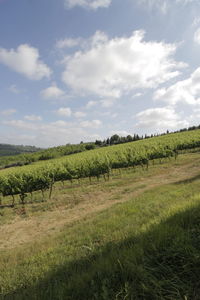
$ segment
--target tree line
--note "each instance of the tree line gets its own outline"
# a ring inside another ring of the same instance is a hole
[[[132,142],[145,139],[162,136],[164,135],[182,132],[200,129],[200,125],[196,126],[192,126],[187,128],[185,128],[175,131],[171,131],[170,133],[168,129],[165,133],[158,133],[147,135],[149,134],[141,135],[137,134],[124,136],[120,136],[117,134],[115,134],[108,138],[103,140],[96,140],[94,144],[97,146],[102,147],[113,145],[121,144],[126,143]],[[90,149],[95,148],[93,144]]]

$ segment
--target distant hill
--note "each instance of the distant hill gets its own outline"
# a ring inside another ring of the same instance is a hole
[[[30,164],[37,161],[43,160],[47,160],[61,157],[63,156],[81,152],[93,149],[99,147],[93,143],[81,143],[79,144],[68,144],[64,146],[59,146],[51,148],[45,149],[37,148],[33,146],[16,146],[10,145],[0,144],[0,169],[5,168],[16,166],[20,166]]]
[[[26,153],[32,153],[43,150],[40,148],[38,148],[34,146],[30,146],[16,145],[4,144],[0,144],[0,156],[11,156]]]

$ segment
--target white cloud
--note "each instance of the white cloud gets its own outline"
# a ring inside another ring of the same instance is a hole
[[[6,110],[0,111],[0,115],[1,114],[5,116],[9,116],[12,115],[17,112],[16,109],[8,109]]]
[[[63,39],[58,41],[57,40],[56,47],[60,49],[67,48],[72,48],[77,46],[81,44],[82,43],[82,39],[80,38],[65,38],[67,39]]]
[[[27,145],[31,145],[29,144],[35,145],[36,136],[35,135],[25,134],[21,134],[17,132],[9,132],[9,135],[4,133],[3,132],[0,136],[0,139],[3,143],[8,144],[23,145],[21,144]],[[44,144],[43,146],[45,146]]]
[[[186,127],[190,124],[187,121],[181,120],[180,116],[175,112],[174,108],[170,107],[164,107],[162,108],[151,108],[143,111],[137,114],[136,117],[138,120],[138,122],[136,126],[138,128],[144,128],[151,131],[151,133],[153,129],[156,132],[163,132],[167,130],[167,129],[172,130],[174,130],[180,128]]]
[[[189,126],[196,126],[200,124],[200,109],[194,109],[192,113],[188,118]]]
[[[89,101],[86,105],[86,108],[89,109],[97,105],[99,103],[96,101],[91,101],[93,100]]]
[[[166,13],[170,7],[174,4],[182,5],[182,6],[193,3],[198,3],[198,0],[137,0],[140,4],[150,8],[150,9],[155,8],[159,9],[161,12]],[[105,8],[110,6],[113,0],[65,0],[65,4],[67,8],[72,8],[76,6],[77,6],[88,9],[96,10],[99,8]]]
[[[37,48],[32,47],[26,44],[22,44],[15,50],[13,49],[9,50],[2,48],[0,48],[0,62],[16,72],[22,74],[28,78],[34,80],[39,80],[45,77],[50,77],[51,71],[49,67],[40,60],[39,52]]]
[[[166,13],[169,7],[169,0],[138,0],[139,3],[145,6],[146,6],[151,9],[154,8],[155,8],[159,9],[162,13]]]
[[[135,94],[131,97],[133,98],[137,98],[143,96],[143,95],[144,94],[139,92]]]
[[[192,27],[196,27],[200,22],[200,17],[195,17],[193,23],[192,22]]]
[[[59,108],[56,112],[57,114],[61,116],[70,117],[72,114],[72,112],[70,108],[66,107],[63,107]]]
[[[109,99],[104,99],[100,101],[102,107],[107,108],[112,107],[114,104],[116,99],[114,98],[109,98],[111,99],[107,98]]]
[[[165,82],[179,75],[178,69],[187,66],[183,63],[177,62],[173,59],[177,46],[174,44],[167,44],[163,42],[157,42],[153,41],[149,42],[144,41],[144,31],[136,31],[129,37],[114,38],[109,40],[104,33],[97,32],[93,37],[90,49],[79,51],[67,58],[66,63],[66,68],[62,77],[64,82],[75,91],[81,94],[93,94],[103,98],[119,98],[125,93],[141,88],[155,88],[160,84]]]
[[[12,129],[7,135],[1,134],[0,138],[2,142],[10,143],[31,144],[36,145],[42,147],[48,147],[58,145],[63,145],[69,143],[78,143],[81,141],[93,141],[97,139],[103,139],[97,134],[87,132],[87,127],[90,129],[90,126],[83,126],[77,122],[67,122],[62,120],[58,120],[54,122],[49,123],[35,122],[29,122],[22,120],[12,120],[8,121],[3,121],[0,123],[7,126]],[[98,122],[91,121],[91,126],[94,128],[92,125],[96,125],[95,128],[98,128]]]
[[[66,107],[62,107],[55,111],[55,112],[57,115],[67,117],[74,116],[76,118],[80,119],[85,117],[86,115],[86,113],[81,111],[77,111],[73,113],[71,109],[72,108]]]
[[[91,121],[84,121],[80,123],[80,126],[84,128],[89,128],[93,129],[93,128],[97,129],[97,128],[101,127],[102,123],[100,120],[93,120]]]
[[[88,9],[97,10],[99,8],[104,8],[109,7],[110,3],[111,5],[112,0],[65,0],[66,7],[68,8],[72,8],[76,6],[79,6]]]
[[[96,31],[96,33],[91,37],[87,39],[81,38],[83,37],[73,38],[68,38],[62,39],[57,41],[56,46],[59,49],[69,48],[73,48],[78,46],[83,49],[86,50],[96,46],[100,43],[104,43],[108,41],[108,37],[107,36],[104,32],[100,31]],[[70,55],[68,58],[68,56],[62,61],[64,62],[69,60],[70,59]]]
[[[114,119],[118,117],[119,116],[118,113],[113,113],[109,111],[105,111],[107,112],[94,112],[97,114],[104,117],[108,117],[110,120],[110,118]]]
[[[3,121],[2,124],[14,127],[15,128],[23,129],[28,130],[36,130],[38,129],[38,125],[34,123],[27,122],[23,120],[10,120],[8,121]]]
[[[100,31],[96,31],[94,35],[90,38],[89,38],[88,42],[86,42],[84,43],[89,45],[87,46],[92,48],[94,47],[97,47],[102,44],[104,44],[109,41],[108,37],[104,32]]]
[[[56,127],[63,128],[61,127],[66,127],[66,128],[71,126],[71,123],[61,120],[57,120],[57,121],[51,123],[50,125],[52,125]]]
[[[42,119],[42,117],[41,116],[33,115],[27,115],[23,117],[25,118],[23,119],[30,121],[41,121]]]
[[[9,91],[10,91],[15,94],[20,94],[21,92],[15,84],[14,84],[9,87]]]
[[[198,28],[194,34],[194,41],[198,44],[200,44],[200,28]]]
[[[41,96],[45,99],[57,99],[62,98],[65,94],[65,92],[59,88],[57,86],[54,82],[51,86],[41,91]]]
[[[165,14],[171,8],[175,5],[181,5],[183,6],[194,3],[198,3],[198,0],[137,0],[139,4],[144,5],[142,6],[147,7],[151,9],[158,9],[163,13]]]
[[[86,115],[87,114],[81,111],[78,111],[74,113],[74,116],[77,118],[84,118]]]
[[[120,131],[117,130],[115,131],[110,131],[110,135],[112,135],[116,134],[123,137],[130,135],[133,135],[131,133],[124,130],[118,130]]]
[[[185,5],[192,3],[198,3],[198,0],[176,0],[176,3],[180,4]]]
[[[169,104],[174,105],[179,102],[186,103],[191,105],[200,104],[200,67],[193,72],[189,78],[181,81],[179,81],[173,85],[167,88],[163,88],[156,91],[154,95],[154,99],[157,100],[161,100],[166,102]]]

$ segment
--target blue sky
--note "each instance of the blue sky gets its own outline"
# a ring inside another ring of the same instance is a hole
[[[25,144],[46,147],[106,138],[115,133],[121,135],[158,133],[168,130],[172,131],[188,126],[200,124],[200,63],[199,59],[200,43],[200,5],[198,0],[39,0],[0,0],[0,143]]]

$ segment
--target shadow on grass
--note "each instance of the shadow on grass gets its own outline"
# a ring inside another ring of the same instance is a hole
[[[88,249],[88,255],[84,258],[62,266],[50,274],[46,275],[46,278],[33,286],[17,290],[15,294],[5,296],[3,299],[12,299],[23,300],[27,299],[42,300],[91,300],[138,299],[155,300],[160,299],[176,300],[180,299],[189,300],[200,300],[200,205],[192,207],[171,217],[157,225],[153,225],[149,231],[138,236],[131,236],[118,243],[109,243],[103,248],[97,248],[96,252],[90,254]]]
[[[188,184],[200,179],[200,174],[197,175],[190,178],[188,178],[184,180],[178,181],[174,183],[175,185],[184,184]]]

